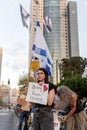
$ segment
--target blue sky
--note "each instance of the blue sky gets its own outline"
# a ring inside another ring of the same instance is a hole
[[[29,39],[29,30],[24,27],[23,27],[21,19],[20,10],[19,4],[21,3],[28,13],[29,11],[30,13],[29,4],[30,0],[12,0],[6,1],[8,0],[3,0],[0,5],[0,47],[4,48],[3,49],[3,53],[2,68],[2,75],[1,84],[3,81],[6,85],[9,78],[11,81],[11,86],[13,87],[17,87],[16,83],[18,82],[18,77],[24,73],[22,72],[27,72],[28,70],[28,63]],[[87,29],[86,25],[87,21],[87,0],[74,0],[77,1],[78,20],[79,40],[80,54],[81,57],[86,57],[87,59],[87,43],[86,45],[87,39]]]

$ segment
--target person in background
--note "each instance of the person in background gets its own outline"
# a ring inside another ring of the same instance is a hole
[[[83,97],[82,101],[83,105],[83,108],[86,108],[87,106],[86,105],[87,101],[86,97]]]
[[[19,102],[21,101],[22,103],[23,104],[19,103],[21,105],[20,110],[21,108],[20,112],[19,117],[19,123],[18,130],[24,130],[28,130],[28,119],[30,112],[30,103],[28,102],[26,102],[26,98],[27,90],[25,87],[25,89],[20,96],[20,101]],[[22,129],[22,124],[24,120],[24,128]]]
[[[52,109],[51,107],[52,107],[53,102],[55,95],[55,87],[52,82],[51,84],[48,80],[48,73],[46,69],[44,68],[39,68],[37,72],[37,76],[36,76],[38,84],[41,85],[42,88],[42,85],[46,83],[47,84],[49,84],[49,91],[47,100],[47,104],[45,105],[35,103],[34,106],[34,110],[33,125],[33,130],[54,130],[54,121]]]
[[[58,103],[55,107],[57,110],[65,110],[67,112],[67,116],[66,114],[65,118],[61,119],[61,123],[65,123],[65,130],[87,130],[87,117],[86,113],[85,113],[82,105],[80,101],[81,100],[78,100],[77,94],[66,86],[63,85],[63,86],[58,87],[57,90],[57,94],[59,98],[60,99]]]

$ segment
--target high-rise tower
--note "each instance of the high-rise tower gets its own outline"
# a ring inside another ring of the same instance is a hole
[[[59,82],[60,76],[59,72],[59,68],[60,60],[64,58],[69,58],[69,51],[68,36],[68,22],[67,7],[67,2],[68,4],[67,0],[44,0],[44,16],[46,16],[50,15],[52,22],[52,31],[49,35],[45,30],[44,35],[45,33],[45,38],[47,42],[49,48],[53,59],[53,74],[54,72],[53,82],[55,83]]]
[[[43,0],[31,0],[30,9],[30,27],[29,34],[30,38],[29,45],[29,72],[32,77],[34,75],[32,70],[31,72],[30,69],[30,63],[32,55],[32,45],[33,45],[36,33],[36,25],[38,20],[40,22],[40,26],[43,33]]]
[[[40,21],[41,27],[42,30],[47,43],[49,49],[52,57],[53,59],[53,81],[56,85],[57,82],[59,82],[60,76],[60,71],[59,67],[60,65],[61,59],[65,58],[69,58],[73,56],[79,56],[79,49],[78,36],[78,32],[77,15],[76,6],[76,2],[68,2],[68,0],[32,0],[31,5],[31,14],[30,31],[30,45],[32,45],[34,41],[35,35],[36,21]],[[52,29],[51,33],[47,33],[47,32],[43,26],[43,19],[45,16],[49,16],[51,17],[52,25]]]
[[[48,33],[45,29],[44,34],[45,38],[48,46],[50,50],[52,58],[53,58],[53,76],[54,74],[53,79],[53,81],[55,84],[58,79],[58,70],[57,66],[58,62],[59,61],[61,56],[60,53],[61,52],[60,47],[61,46],[60,43],[60,15],[59,11],[60,13],[59,6],[59,1],[57,0],[52,1],[54,0],[44,0],[44,17],[46,16],[50,16],[51,18],[52,25],[52,29],[51,33]]]
[[[59,5],[60,9],[60,13],[59,11],[60,15],[60,51],[61,49],[60,54],[61,54],[60,59],[67,58],[69,58],[69,49],[68,36],[68,19],[67,8],[68,0],[59,0],[59,3],[60,7]]]
[[[30,33],[29,31],[30,35],[30,52],[31,54],[32,43],[33,45],[35,37],[36,31],[36,22],[39,21],[40,23],[41,30],[43,31],[43,0],[31,0],[30,9],[31,7],[30,12],[30,16],[31,16],[30,20],[31,18],[30,23]]]
[[[70,1],[68,4],[68,23],[69,37],[69,55],[70,57],[74,57],[79,56],[79,48],[78,33],[78,27],[77,12],[77,3],[73,1]]]

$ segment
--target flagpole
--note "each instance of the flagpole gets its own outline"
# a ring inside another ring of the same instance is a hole
[[[30,38],[29,39],[29,45],[28,50],[29,48],[28,59],[28,78],[29,80],[30,72],[30,67],[31,57],[31,53],[30,55],[31,51],[31,47]],[[29,38],[30,36],[31,24],[31,15],[30,15],[29,28]],[[31,7],[31,3],[30,1],[30,5]],[[29,6],[29,8],[30,8],[30,7]]]
[[[27,20],[30,16],[30,14],[25,10],[23,6],[19,3],[20,7],[20,10],[22,22],[23,26],[27,28],[28,29],[29,25],[28,27]],[[28,75],[29,73],[29,68],[30,58],[28,56],[29,61],[28,59],[28,69],[27,67],[28,71]],[[29,51],[30,51],[30,50],[29,49]],[[28,76],[27,77],[28,79]]]

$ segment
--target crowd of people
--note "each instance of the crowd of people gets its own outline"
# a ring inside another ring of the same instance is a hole
[[[22,102],[21,104],[17,103],[17,105],[21,106],[19,108],[19,123],[18,130],[22,130],[22,124],[23,120],[25,121],[25,125],[23,130],[28,130],[28,118],[31,111],[32,107],[34,108],[33,122],[32,124],[33,130],[54,130],[54,121],[53,112],[53,108],[57,110],[61,110],[65,111],[66,115],[65,117],[60,119],[61,124],[64,124],[64,130],[87,130],[87,115],[84,110],[84,106],[85,108],[87,104],[87,100],[82,100],[82,101],[78,99],[78,95],[73,91],[66,86],[65,85],[61,86],[56,89],[55,85],[53,83],[49,82],[48,77],[48,73],[46,69],[44,68],[39,68],[37,72],[36,79],[37,82],[42,88],[43,84],[49,84],[49,88],[47,100],[47,104],[45,105],[37,103],[27,102],[26,99],[27,89],[24,90],[22,94],[23,95],[20,95],[19,99],[25,99],[26,104]]]

